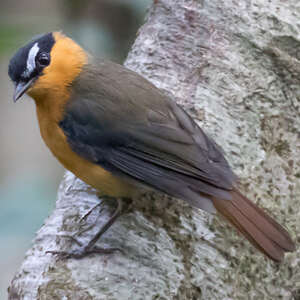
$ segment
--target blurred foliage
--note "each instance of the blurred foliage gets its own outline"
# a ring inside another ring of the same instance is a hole
[[[80,41],[95,53],[103,51],[105,55],[118,61],[123,61],[126,56],[131,44],[134,41],[137,30],[142,23],[145,15],[146,7],[150,4],[150,0],[145,1],[121,0],[104,0],[98,1],[90,0],[86,1],[74,0],[65,0],[60,3],[65,16],[64,21],[67,29],[73,37]]]
[[[21,261],[34,235],[55,204],[57,184],[62,177],[62,168],[54,160],[41,141],[38,131],[33,105],[24,102],[18,105],[13,105],[11,100],[13,87],[7,76],[7,67],[9,59],[17,49],[37,34],[57,30],[61,30],[73,38],[95,55],[122,62],[135,38],[137,30],[143,22],[147,7],[151,4],[152,0],[52,0],[28,0],[24,1],[14,0],[0,0],[0,88],[1,92],[0,111],[0,137],[1,141],[0,154],[0,201],[1,205],[0,216],[0,269],[6,271],[0,277],[0,300],[7,299],[6,289]]]
[[[56,194],[56,192],[43,177],[37,177],[33,175],[31,178],[24,178],[24,176],[18,178],[14,178],[14,181],[4,185],[0,185],[0,197],[1,201],[0,220],[0,233],[1,239],[14,235],[29,236],[33,238],[35,231],[39,229],[43,221],[51,211],[55,204],[53,200]],[[26,196],[22,199],[21,193]],[[17,184],[18,189],[14,189]],[[31,215],[30,219],[27,218]]]
[[[31,31],[25,28],[21,28],[17,26],[10,24],[1,24],[0,22],[0,56],[10,53],[15,51],[18,46],[20,45],[20,41],[24,40],[24,41],[30,37]]]

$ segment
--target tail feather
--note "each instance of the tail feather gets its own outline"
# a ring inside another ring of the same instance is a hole
[[[214,205],[218,212],[222,214],[226,218],[257,248],[273,260],[278,262],[282,261],[285,252],[295,250],[295,244],[291,239],[287,231],[261,209],[244,196],[239,191],[235,190],[231,192],[232,200],[225,200],[213,198]]]

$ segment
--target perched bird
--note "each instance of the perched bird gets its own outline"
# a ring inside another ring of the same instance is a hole
[[[184,199],[193,206],[212,213],[218,212],[230,222],[257,248],[274,261],[281,262],[285,252],[294,250],[295,246],[287,231],[257,206],[240,193],[237,188],[237,179],[216,143],[210,139],[184,110],[152,84],[137,73],[113,62],[95,59],[88,54],[74,41],[57,31],[39,36],[17,51],[10,62],[8,73],[15,86],[14,102],[26,93],[34,99],[42,138],[55,156],[65,167],[88,184],[99,190],[104,194],[115,197],[131,197],[139,191],[150,189],[157,190],[172,196]],[[94,243],[111,225],[121,212],[121,204],[111,218],[89,243],[77,251],[68,253],[68,257],[81,257],[87,254],[97,252],[105,252],[105,249],[97,248]]]

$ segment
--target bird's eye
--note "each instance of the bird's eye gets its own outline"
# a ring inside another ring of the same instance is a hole
[[[37,59],[38,64],[42,66],[46,66],[49,65],[50,61],[50,56],[49,54],[45,52],[42,52],[38,54]]]

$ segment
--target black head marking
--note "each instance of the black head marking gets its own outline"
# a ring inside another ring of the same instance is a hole
[[[46,33],[48,34],[41,35],[37,37],[31,41],[26,45],[19,49],[11,59],[9,65],[8,70],[8,74],[12,81],[16,84],[20,82],[27,82],[33,78],[41,74],[45,66],[47,66],[50,62],[50,52],[55,42],[55,40],[52,33]]]

